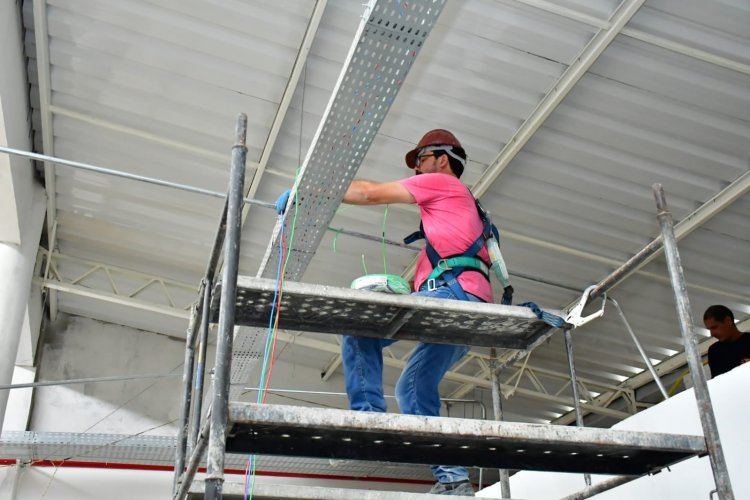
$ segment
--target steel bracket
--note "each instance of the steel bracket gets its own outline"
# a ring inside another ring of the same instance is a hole
[[[602,295],[602,299],[601,308],[597,311],[587,316],[581,316],[582,311],[587,304],[591,291],[596,288],[596,285],[592,285],[585,289],[579,301],[575,304],[564,320],[575,327],[579,327],[603,315],[607,297],[605,292]]]

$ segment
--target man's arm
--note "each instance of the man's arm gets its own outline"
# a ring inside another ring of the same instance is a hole
[[[377,182],[361,180],[353,180],[344,197],[343,202],[348,204],[367,205],[397,203],[416,203],[415,199],[409,191],[399,182]]]

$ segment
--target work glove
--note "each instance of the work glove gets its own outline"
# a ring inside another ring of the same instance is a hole
[[[281,194],[278,198],[275,203],[275,208],[278,215],[283,215],[285,212],[291,192],[291,190],[287,190]]]

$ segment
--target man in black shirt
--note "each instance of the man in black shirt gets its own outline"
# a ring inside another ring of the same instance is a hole
[[[709,347],[708,354],[708,360],[712,378],[729,371],[743,363],[750,361],[750,333],[740,332],[735,323],[733,314],[730,309],[722,305],[713,305],[706,310],[703,317],[705,326],[718,341]]]

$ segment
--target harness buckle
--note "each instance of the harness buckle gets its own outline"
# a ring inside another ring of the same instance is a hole
[[[436,280],[433,278],[427,280],[427,290],[430,291],[434,291],[438,288],[436,284]]]
[[[450,264],[449,266],[447,259],[440,259],[437,263],[436,267],[442,270],[443,271],[448,271],[453,269],[453,268]]]

